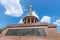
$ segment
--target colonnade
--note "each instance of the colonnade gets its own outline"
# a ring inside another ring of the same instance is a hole
[[[32,24],[37,23],[38,20],[33,18],[28,18],[24,19],[23,23],[24,21],[24,24]]]

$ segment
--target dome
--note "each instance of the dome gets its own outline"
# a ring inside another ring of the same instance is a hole
[[[30,11],[29,15],[23,18],[23,23],[26,24],[33,24],[38,22],[38,18],[32,15],[32,4],[30,7]]]

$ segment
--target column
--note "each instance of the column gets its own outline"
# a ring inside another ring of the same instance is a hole
[[[36,22],[37,24],[37,19]]]
[[[31,23],[31,17],[30,19],[30,25]]]
[[[34,22],[35,24],[35,20],[34,18]]]
[[[28,24],[28,19],[26,19],[26,24]]]

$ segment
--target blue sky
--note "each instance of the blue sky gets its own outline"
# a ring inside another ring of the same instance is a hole
[[[20,20],[25,17],[29,12],[29,6],[32,5],[34,13],[39,17],[39,21],[42,22],[43,22],[45,18],[46,20],[45,21],[49,23],[52,24],[57,24],[57,29],[60,33],[60,0],[12,0],[14,1],[10,0],[0,0],[0,28],[2,28],[6,26],[6,25],[13,24],[18,24],[22,21]],[[49,21],[46,21],[47,20]],[[42,21],[42,20],[43,20],[43,21]]]

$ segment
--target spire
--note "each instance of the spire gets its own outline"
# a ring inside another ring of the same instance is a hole
[[[32,5],[30,5],[30,11],[29,16],[32,16]]]
[[[34,15],[33,17],[32,10],[32,5],[30,5],[30,10],[29,15],[24,18],[23,21],[24,24],[34,24],[38,22],[38,20]]]

